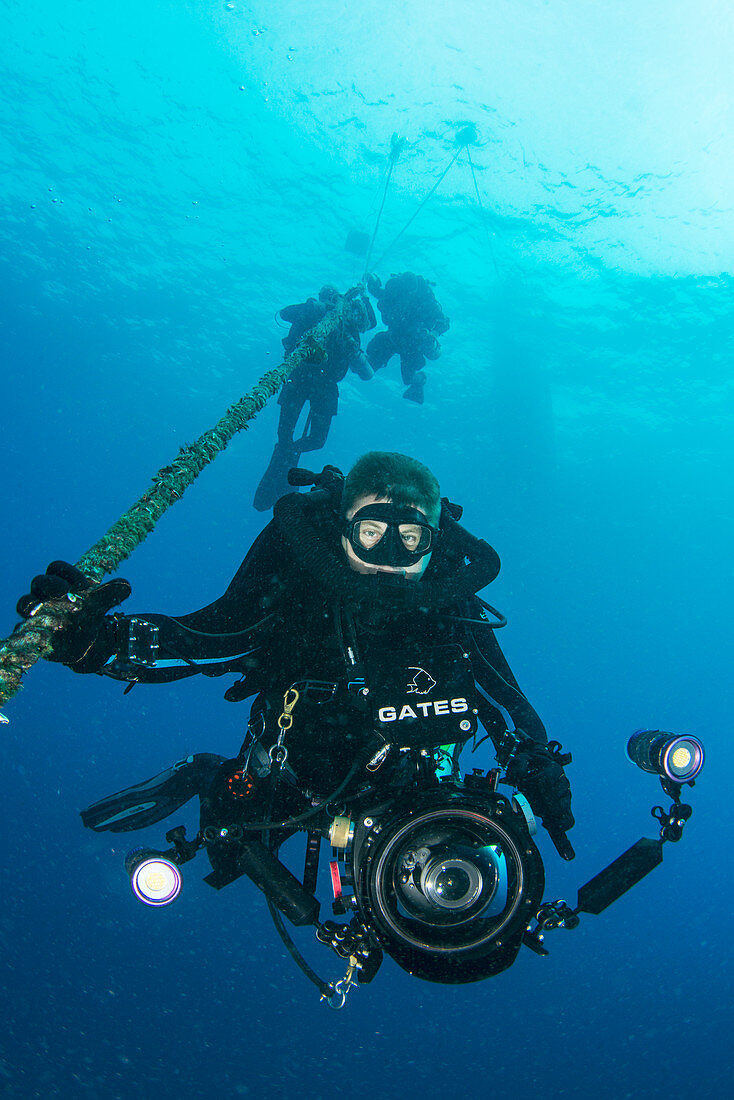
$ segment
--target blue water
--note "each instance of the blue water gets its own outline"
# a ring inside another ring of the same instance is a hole
[[[43,663],[31,671],[3,726],[0,1088],[7,1097],[301,1098],[476,1095],[567,1100],[720,1096],[727,1088],[731,988],[730,768],[734,416],[731,309],[733,278],[731,8],[718,0],[587,3],[582,0],[405,0],[390,4],[129,0],[125,5],[38,0],[34,5],[3,4],[1,300],[3,330],[0,635],[12,630],[16,598],[52,558],[77,559],[146,487],[151,474],[208,427],[280,357],[275,311],[331,281],[344,289],[360,276],[360,259],[343,248],[349,229],[372,230],[391,133],[408,138],[388,196],[375,254],[385,250],[453,156],[456,129],[473,121],[480,143],[472,149],[484,219],[464,154],[377,272],[415,270],[431,278],[452,324],[420,408],[403,400],[395,365],[367,384],[350,375],[323,459],[346,468],[364,449],[398,449],[428,462],[473,529],[498,547],[504,570],[486,594],[511,620],[501,639],[517,677],[551,733],[573,751],[576,862],[563,865],[542,837],[550,897],[575,898],[575,889],[641,835],[653,835],[657,784],[625,761],[624,740],[639,725],[700,734],[709,753],[682,844],[666,846],[664,865],[604,914],[551,937],[546,960],[523,951],[509,972],[479,985],[448,989],[415,981],[388,960],[372,985],[356,989],[343,1013],[328,1011],[282,951],[259,893],[243,881],[216,895],[190,866],[180,902],[158,913],[134,903],[121,863],[129,844],[84,832],[76,811],[105,793],[152,774],[189,751],[236,752],[246,714],[221,699],[224,682],[201,679],[123,694],[119,685]],[[276,435],[274,404],[206,471],[121,570],[134,586],[130,610],[189,611],[220,595],[264,520],[250,504]],[[332,979],[339,965],[302,940],[313,961]]]

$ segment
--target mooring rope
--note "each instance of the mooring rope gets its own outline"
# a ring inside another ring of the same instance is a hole
[[[418,216],[423,208],[435,192],[459,156],[464,146],[460,145],[445,168],[436,181],[428,193],[420,203],[418,207],[409,218],[407,222],[384,251],[376,262],[375,267],[379,267],[398,242],[409,227]]]
[[[365,260],[363,276],[363,281],[366,281],[369,271],[369,267],[382,216],[385,204],[393,170],[406,143],[406,139],[401,137],[397,133],[393,133],[391,140],[391,147],[381,202]]]
[[[488,226],[485,208],[481,196],[469,145],[467,143],[466,151],[473,181],[476,195],[480,210],[482,223],[490,256],[497,276],[501,277],[497,263]]]
[[[323,342],[328,335],[353,316],[354,302],[352,291],[312,329],[303,337],[281,365],[266,372],[249,392],[229,408],[216,424],[193,443],[182,446],[172,463],[161,468],[154,476],[150,487],[75,564],[92,581],[98,583],[105,574],[113,573],[118,567],[147,536],[167,509],[178,500],[206,466],[225,448],[236,433],[247,428],[248,424],[300,364],[309,359],[325,357]],[[52,651],[54,635],[81,606],[83,598],[77,597],[75,602],[64,597],[45,601],[36,614],[21,623],[10,637],[0,642],[0,707],[20,690],[22,676],[40,659]]]

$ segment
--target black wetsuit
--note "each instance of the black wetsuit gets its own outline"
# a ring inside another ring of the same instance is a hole
[[[278,442],[280,446],[296,446],[299,453],[322,449],[326,441],[331,421],[338,411],[338,384],[344,377],[351,363],[357,363],[360,355],[360,339],[358,330],[344,326],[329,334],[324,341],[326,356],[318,361],[307,361],[296,367],[282,387],[277,401],[281,408],[278,429]],[[291,324],[290,332],[282,341],[286,354],[290,354],[304,335],[326,316],[330,307],[310,297],[306,302],[286,307],[280,311],[280,316]],[[300,414],[307,401],[310,407],[308,427],[301,440],[295,441],[293,436]]]
[[[377,293],[376,298],[381,317],[387,329],[376,334],[368,344],[366,352],[370,364],[375,371],[384,367],[396,353],[400,360],[402,381],[409,387],[404,396],[421,403],[425,378],[421,370],[427,359],[434,360],[440,356],[440,345],[437,337],[448,330],[449,323],[429,284],[423,277],[409,271],[392,277]]]
[[[253,504],[257,511],[268,511],[278,498],[288,491],[288,470],[297,466],[303,453],[322,449],[326,443],[331,423],[338,411],[339,385],[349,368],[364,379],[372,376],[372,371],[361,349],[359,324],[353,316],[345,317],[343,322],[323,339],[323,350],[316,348],[313,355],[300,362],[285,381],[278,397],[280,409],[276,444],[268,466],[256,489]],[[280,316],[292,326],[282,341],[286,354],[290,355],[304,336],[320,322],[334,306],[309,297],[305,302],[287,306],[280,311]],[[363,300],[366,328],[375,326],[374,314],[368,300]],[[308,416],[302,433],[298,439],[294,438],[302,410],[308,402]]]
[[[361,686],[370,687],[374,676],[400,661],[430,677],[432,667],[445,667],[445,655],[470,655],[474,697],[469,701],[495,742],[510,724],[523,729],[534,741],[548,741],[543,724],[517,684],[476,597],[467,594],[434,607],[432,597],[422,604],[422,595],[446,590],[464,559],[440,540],[422,580],[407,582],[354,574],[340,547],[338,518],[330,508],[312,507],[307,494],[289,498],[314,538],[317,559],[304,562],[297,553],[301,533],[277,515],[259,536],[223,596],[203,609],[180,617],[152,614],[112,616],[98,644],[101,674],[142,683],[165,682],[200,673],[211,676],[240,672],[242,679],[227,690],[227,698],[238,700],[256,696],[250,725],[267,749],[275,742],[285,691],[294,684],[301,692],[288,738],[289,761],[300,783],[318,793],[329,793],[359,755],[377,750],[383,742],[375,734],[375,721]],[[423,695],[419,677],[413,686],[419,718]],[[454,727],[441,741],[454,742],[463,739]],[[437,691],[450,699],[453,689],[449,681]],[[387,724],[382,731],[383,740],[394,732]],[[403,735],[410,724],[394,727]],[[338,591],[342,578],[347,594]]]
[[[452,517],[452,506],[444,502],[440,535],[422,579],[409,581],[384,574],[365,576],[351,571],[340,543],[341,523],[325,492],[289,495],[276,503],[273,520],[258,537],[223,596],[203,609],[180,617],[155,614],[108,616],[97,638],[70,667],[135,683],[167,682],[192,675],[240,674],[224,695],[232,702],[254,697],[246,737],[238,756],[229,760],[204,753],[184,759],[156,777],[101,800],[82,813],[84,823],[98,831],[128,831],[163,819],[196,794],[200,796],[202,832],[213,830],[209,851],[215,887],[225,885],[240,875],[244,840],[232,845],[230,826],[250,828],[263,821],[277,821],[280,838],[328,803],[340,804],[376,789],[406,790],[415,751],[465,743],[477,735],[479,720],[502,755],[509,741],[521,746],[506,768],[508,780],[527,796],[557,845],[559,834],[572,826],[570,787],[558,759],[554,758],[541,720],[516,683],[476,594],[500,571],[495,550],[460,527]],[[282,721],[290,698],[290,721]],[[219,841],[223,824],[228,840]]]

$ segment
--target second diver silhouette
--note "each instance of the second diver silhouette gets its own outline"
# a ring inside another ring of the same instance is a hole
[[[372,307],[366,296],[360,296],[361,310],[352,310],[349,317],[325,338],[323,351],[316,353],[296,367],[284,384],[278,398],[280,409],[277,441],[269,464],[257,488],[253,502],[256,510],[265,512],[289,489],[287,478],[289,469],[298,465],[303,453],[322,449],[326,442],[331,423],[338,410],[338,384],[350,369],[366,381],[374,375],[360,344],[360,333],[375,327],[376,321]],[[290,354],[304,335],[318,324],[343,298],[334,286],[324,285],[319,292],[318,299],[311,297],[304,302],[284,307],[279,312],[280,317],[292,326],[282,342],[286,355]],[[309,409],[303,433],[298,439],[293,439],[299,419],[307,402]]]

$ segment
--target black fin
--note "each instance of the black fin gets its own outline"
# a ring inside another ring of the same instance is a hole
[[[205,794],[225,757],[214,754],[203,753],[189,756],[177,762],[165,771],[149,779],[100,800],[81,812],[83,825],[96,831],[126,832],[140,829],[156,823],[173,813],[197,794]]]
[[[254,508],[258,511],[266,511],[270,509],[278,498],[291,491],[291,487],[288,481],[288,472],[293,467],[297,467],[300,457],[300,452],[296,444],[278,443],[275,447],[268,467],[257,488],[253,503]]]

